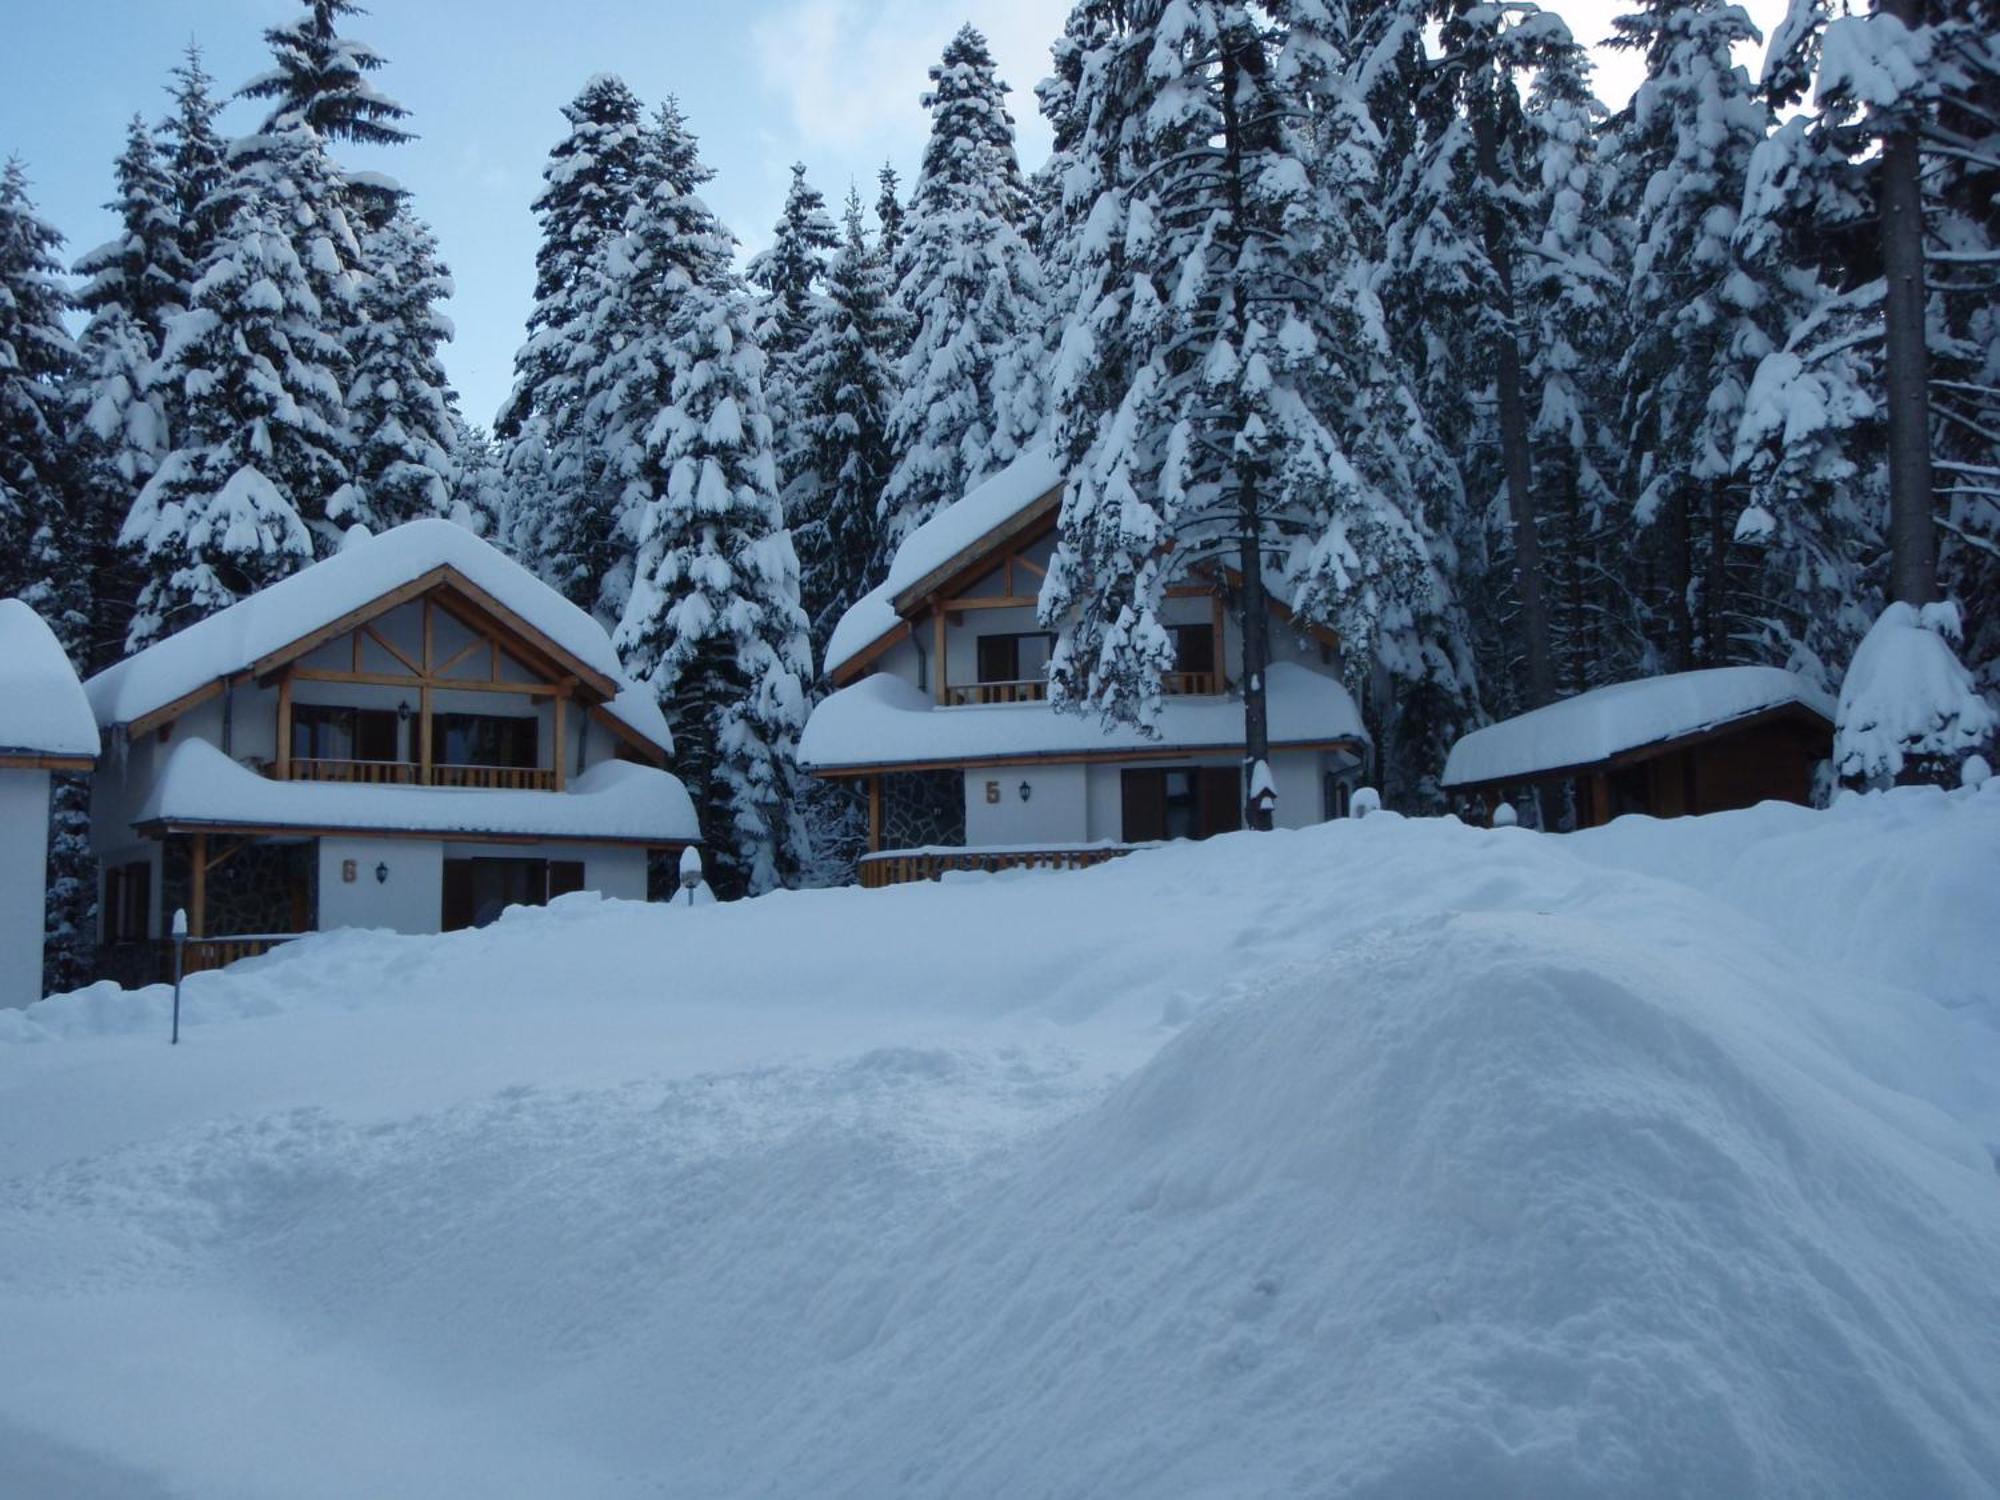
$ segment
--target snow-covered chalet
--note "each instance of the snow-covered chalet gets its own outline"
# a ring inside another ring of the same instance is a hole
[[[1161,839],[1205,837],[1240,827],[1244,800],[1244,709],[1228,664],[1240,660],[1239,631],[1223,597],[1226,580],[1191,572],[1169,590],[1165,617],[1179,652],[1156,735],[1104,725],[1095,714],[1058,713],[1046,699],[1052,636],[1037,621],[1036,598],[1052,554],[1064,475],[1053,457],[1033,451],[915,530],[898,549],[885,580],[844,614],[829,641],[825,671],[835,690],[815,708],[799,743],[801,766],[818,777],[865,782],[870,831],[858,874],[866,887],[934,877],[943,870],[1086,865]],[[1296,629],[1276,605],[1267,701],[1278,826],[1304,826],[1343,813],[1369,745],[1354,703],[1336,676],[1332,635]]]
[[[181,908],[209,963],[255,950],[226,938],[353,926],[423,933],[481,924],[509,904],[536,904],[577,889],[643,900],[649,851],[675,851],[699,840],[695,811],[680,781],[665,769],[673,743],[655,700],[625,680],[607,634],[594,620],[479,538],[449,521],[423,520],[350,542],[341,551],[122,661],[84,684],[106,747],[93,787],[92,830],[101,869],[101,941],[143,961]]]

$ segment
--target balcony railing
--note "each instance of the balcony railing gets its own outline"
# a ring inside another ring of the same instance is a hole
[[[1020,869],[1073,870],[1098,865],[1132,852],[1134,845],[1101,843],[1071,846],[946,849],[889,850],[862,855],[857,864],[858,885],[868,890],[900,884],[936,880],[949,871],[988,873]]]
[[[437,763],[426,769],[416,762],[308,757],[293,757],[284,769],[274,763],[268,770],[273,779],[381,785],[420,785],[440,787],[555,791],[555,771],[550,768]]]
[[[983,706],[1047,701],[1048,687],[1046,679],[1029,679],[985,682],[945,686],[944,697],[946,706]],[[1170,696],[1215,695],[1223,691],[1221,674],[1211,672],[1169,672],[1162,677],[1162,691]]]

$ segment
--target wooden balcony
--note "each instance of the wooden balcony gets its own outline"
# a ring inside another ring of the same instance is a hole
[[[273,763],[268,772],[273,779],[361,784],[548,791],[557,790],[555,771],[548,768],[455,764],[434,764],[426,768],[417,762],[294,757],[284,767]]]
[[[1094,866],[1129,853],[1134,846],[1103,844],[1045,848],[892,850],[863,855],[857,865],[858,884],[868,890],[906,883],[937,880],[946,871],[994,872],[1017,869],[1073,870]]]
[[[1048,684],[1045,678],[1005,681],[995,681],[945,686],[944,701],[946,707],[981,706],[1041,702],[1047,701]],[[1162,691],[1169,696],[1216,695],[1224,690],[1221,675],[1214,672],[1170,672],[1162,676]]]

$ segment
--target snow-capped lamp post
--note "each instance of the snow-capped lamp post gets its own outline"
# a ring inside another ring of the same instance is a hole
[[[178,1045],[178,1037],[185,948],[189,935],[189,922],[185,908],[176,908],[171,919],[171,932],[174,954],[174,977],[170,1045]]]
[[[1252,828],[1267,829],[1273,826],[1277,793],[1268,761],[1260,758],[1252,763],[1249,786],[1249,805],[1252,816]]]
[[[1493,810],[1491,817],[1491,826],[1495,828],[1512,828],[1518,825],[1518,815],[1510,802],[1501,801]]]
[[[1371,787],[1361,787],[1354,792],[1349,805],[1349,813],[1352,818],[1359,819],[1381,809],[1381,800],[1379,792]]]
[[[695,894],[703,880],[703,865],[700,853],[696,846],[690,845],[684,849],[679,861],[679,882],[687,897],[687,904],[691,909],[695,903]]]

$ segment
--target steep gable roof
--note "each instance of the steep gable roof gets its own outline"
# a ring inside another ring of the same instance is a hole
[[[231,678],[271,671],[325,637],[435,587],[451,588],[569,670],[605,700],[604,710],[642,741],[671,754],[672,737],[655,701],[627,681],[608,636],[595,620],[483,540],[453,522],[427,518],[352,542],[344,549],[95,675],[83,686],[99,726],[161,723],[217,692]]]

